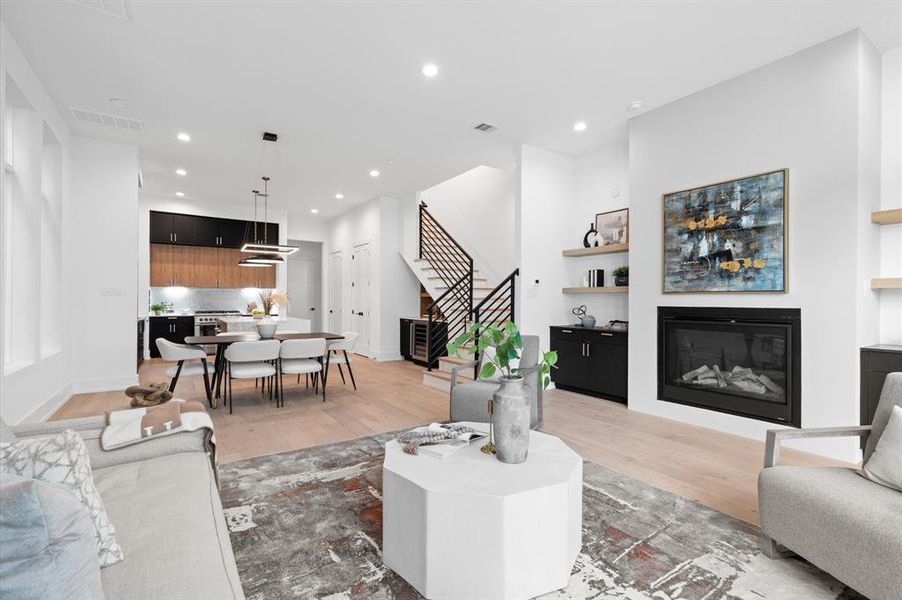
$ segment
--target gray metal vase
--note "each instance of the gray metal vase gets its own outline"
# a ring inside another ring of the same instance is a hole
[[[530,429],[530,404],[522,377],[505,378],[500,379],[501,387],[493,393],[493,414],[496,455],[499,461],[511,464],[523,463],[527,459]]]

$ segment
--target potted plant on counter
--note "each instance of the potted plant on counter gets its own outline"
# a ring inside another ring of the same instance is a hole
[[[629,266],[620,266],[613,271],[613,275],[615,279],[615,286],[629,286]]]
[[[149,308],[154,315],[161,315],[165,310],[165,305],[162,303],[155,303],[151,304]]]
[[[479,373],[479,378],[488,379],[500,373],[500,386],[493,394],[490,411],[494,433],[496,456],[502,462],[515,464],[524,462],[527,458],[530,427],[530,400],[523,385],[525,376],[533,374],[539,378],[539,384],[546,388],[550,380],[550,370],[557,361],[557,352],[540,352],[538,362],[533,366],[521,368],[519,362],[523,345],[520,333],[515,323],[508,321],[499,326],[475,324],[447,345],[448,355],[457,356],[460,349],[473,356],[478,352],[484,357]]]

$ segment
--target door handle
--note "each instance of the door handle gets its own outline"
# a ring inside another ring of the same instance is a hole
[[[360,316],[364,316],[364,313],[362,312],[358,312],[357,315]]]
[[[312,311],[315,311],[315,307],[312,307],[308,310]]]

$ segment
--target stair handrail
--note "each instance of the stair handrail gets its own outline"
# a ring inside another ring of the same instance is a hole
[[[437,307],[443,313],[446,333],[449,338],[455,337],[464,331],[473,310],[474,292],[473,288],[474,270],[473,258],[461,245],[436,219],[429,211],[425,202],[419,202],[419,259],[428,259],[431,267],[448,289],[427,306],[427,369],[431,370],[433,364],[444,347],[437,349],[433,347],[438,340],[434,339],[432,324]],[[445,300],[453,293],[450,303]],[[456,312],[456,318],[451,315]]]
[[[458,287],[467,282],[472,286],[472,271],[461,277],[436,299],[426,307],[427,319],[426,342],[426,362],[427,370],[431,371],[433,365],[439,357],[435,355],[433,332],[434,315],[436,308],[441,309],[441,302],[449,295],[454,294],[458,303],[463,303],[466,297],[462,298]],[[446,315],[445,321],[446,331],[450,342],[451,332],[451,324],[449,319]],[[470,312],[468,309],[462,319],[464,330],[466,327],[466,322]],[[470,288],[469,307],[472,302],[472,288]]]
[[[421,202],[419,206],[420,214],[420,222],[422,222],[422,216],[424,212],[429,218],[432,224],[434,224],[455,246],[469,261],[472,269],[472,264],[473,260],[469,253],[460,245],[454,237],[450,235],[447,231],[433,215],[428,211],[426,202]],[[422,258],[422,228],[420,231],[420,258]]]
[[[500,295],[499,292],[506,290],[509,285],[510,292],[510,310],[509,321],[516,322],[516,297],[515,293],[516,285],[516,278],[519,274],[519,268],[516,268],[506,277],[484,298],[474,307],[473,312],[474,323],[477,327],[475,334],[478,340],[480,333],[479,328],[482,324],[480,318],[480,313],[486,305],[491,306]],[[477,348],[474,358],[476,365],[474,368],[474,378],[478,378],[478,374],[480,363],[480,353]]]

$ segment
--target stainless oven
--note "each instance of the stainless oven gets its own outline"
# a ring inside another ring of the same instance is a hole
[[[234,315],[239,315],[241,311],[233,310],[219,310],[215,311],[196,311],[194,320],[195,328],[195,335],[200,336],[212,336],[220,332],[217,323],[219,318],[223,316]],[[208,345],[203,347],[208,354],[215,354],[216,349],[216,345]]]

